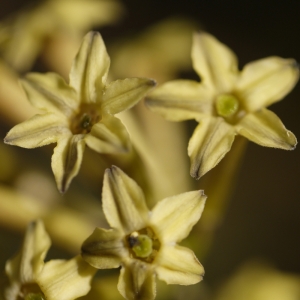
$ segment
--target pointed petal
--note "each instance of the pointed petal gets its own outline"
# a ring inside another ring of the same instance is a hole
[[[39,147],[53,143],[57,141],[57,139],[69,131],[67,127],[68,125],[66,121],[61,119],[61,117],[51,113],[46,114],[33,116],[32,118],[17,125],[10,130],[4,140],[5,143],[18,146],[25,148],[34,148]]]
[[[52,168],[59,191],[63,193],[67,190],[73,178],[78,174],[81,164],[84,150],[85,146],[84,135],[74,135],[70,134],[66,135],[57,141],[57,145],[54,150],[51,164]]]
[[[74,87],[83,103],[93,103],[98,100],[101,101],[102,96],[108,72],[110,64],[110,60],[106,50],[106,48],[101,36],[98,32],[89,32],[84,38],[78,53],[73,63],[70,75],[70,85]]]
[[[103,269],[118,268],[121,264],[121,260],[122,256],[128,255],[127,251],[123,244],[122,236],[118,230],[112,229],[108,230],[100,228],[96,228],[91,236],[87,238],[84,242],[82,246],[82,256],[84,260],[92,266],[98,269]]]
[[[45,230],[43,222],[41,220],[37,220],[37,221],[30,223],[27,228],[24,240],[21,251],[17,255],[16,257],[6,262],[6,273],[10,279],[11,282],[18,281],[22,283],[27,283],[34,282],[39,275],[42,270],[44,266],[44,260],[48,250],[51,244],[50,238]]]
[[[37,73],[29,73],[21,82],[29,100],[34,107],[51,112],[62,114],[66,117],[70,117],[74,112],[77,108],[79,104],[79,99],[74,90],[65,82],[63,78],[58,75],[54,73],[39,74]]]
[[[96,269],[92,267],[84,261],[80,256],[77,256],[67,261],[65,260],[52,260],[46,263],[42,272],[37,281],[46,297],[47,300],[72,300],[85,295],[88,293],[91,287],[91,281],[96,271]]]
[[[148,208],[147,208],[143,192],[136,182],[128,176],[120,169],[114,166],[110,169],[107,169],[105,173],[102,194],[103,210],[107,220],[112,228],[116,228],[127,234],[145,227],[148,219]]]
[[[177,242],[188,236],[193,226],[197,223],[201,216],[205,203],[206,197],[201,189],[200,191],[193,191],[166,198],[156,204],[153,210],[150,218],[151,226],[155,228],[155,232],[164,243]]]
[[[213,118],[206,118],[202,119],[200,123],[196,128],[189,142],[188,149],[188,155],[190,156],[191,164],[191,168],[190,172],[192,177],[198,179],[210,170],[215,167],[230,149],[235,137],[235,131],[233,127],[225,122],[222,118]]]
[[[143,263],[137,260],[132,260],[124,265],[121,270],[118,285],[118,289],[121,294],[125,299],[130,300],[153,300],[156,295],[156,288],[155,275],[151,268],[150,268],[148,264]]]
[[[271,110],[263,109],[255,113],[248,114],[242,119],[236,127],[239,134],[240,134],[252,141],[262,146],[278,148],[286,150],[293,150],[296,146],[297,140],[293,133],[287,130],[277,115],[270,111]]]
[[[102,109],[108,113],[112,114],[116,114],[130,108],[136,104],[140,100],[156,85],[155,81],[150,79],[144,78],[126,78],[128,79],[118,80],[114,81],[106,86],[105,92],[103,96],[103,100]]]
[[[161,249],[158,256],[156,260],[157,265],[156,271],[158,278],[164,281],[168,284],[175,284],[188,285],[197,283],[203,279],[204,273],[204,268],[197,259],[194,253],[190,249],[176,245],[174,246],[166,246]]]
[[[192,57],[193,65],[195,70],[201,78],[201,82],[211,90],[221,93],[230,92],[237,78],[238,73],[237,64],[237,59],[234,53],[225,45],[219,42],[216,38],[209,34],[202,32],[194,35],[192,49]]]
[[[119,119],[109,115],[105,115],[107,116],[103,116],[102,120],[98,123],[93,126],[91,132],[85,136],[85,140],[87,145],[95,151],[101,153],[118,153],[127,152],[130,147],[129,136],[125,127]]]
[[[264,59],[258,60],[248,64],[244,68],[236,84],[236,89],[240,99],[241,99],[248,110],[253,112],[258,110],[280,100],[292,90],[299,78],[299,70],[294,59],[284,59],[277,57],[269,57]]]
[[[212,102],[213,93],[202,85],[195,81],[187,80],[175,80],[166,83],[158,87],[147,97],[146,102],[147,106],[153,111],[158,113],[170,121],[179,121],[191,119],[199,119],[205,114],[212,114],[213,107]]]

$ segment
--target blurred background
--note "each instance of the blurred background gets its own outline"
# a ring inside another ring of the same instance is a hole
[[[300,154],[299,149],[289,152],[283,150],[264,148],[250,142],[240,166],[237,179],[221,223],[217,230],[211,247],[203,262],[206,272],[204,281],[214,290],[236,273],[239,268],[249,261],[263,261],[272,265],[277,271],[300,275],[300,181]],[[188,20],[190,28],[201,29],[213,34],[237,54],[240,69],[248,62],[273,55],[300,60],[300,2],[296,0],[281,1],[253,0],[236,1],[232,0],[189,0],[185,1],[157,0],[122,0],[122,16],[113,24],[96,25],[91,27],[100,31],[107,45],[108,52],[112,54],[112,68],[119,77],[126,76],[114,65],[113,54],[118,59],[117,49],[122,44],[139,36],[153,25],[172,17]],[[33,171],[24,176],[31,179],[35,182],[34,171],[43,170],[46,184],[54,185],[50,165],[52,146],[46,149],[25,150],[1,145],[2,151],[0,161],[4,166],[3,157],[12,159],[7,162],[13,164],[15,169],[3,177],[3,184],[7,185],[18,177],[18,188],[23,183],[17,173]],[[270,109],[278,115],[287,128],[300,138],[300,87],[299,83],[284,100],[273,105]],[[0,266],[3,271],[5,261],[19,248],[21,237],[19,228],[9,228],[1,220],[1,253]],[[1,0],[0,22],[29,2],[24,0]],[[188,61],[176,69],[171,77],[197,79],[191,68],[191,63],[188,56]],[[1,112],[1,131],[2,139],[11,127],[16,124],[15,119],[7,117]],[[86,181],[83,192],[90,195],[92,205],[98,205],[101,186],[93,189],[94,195],[88,192],[89,185]],[[62,197],[54,193],[47,196],[66,202],[75,197],[78,187],[73,184],[68,195]],[[50,66],[38,58],[31,70],[44,72]],[[165,79],[155,78],[160,83]],[[57,250],[60,255],[65,255]],[[73,203],[73,208],[77,205]]]

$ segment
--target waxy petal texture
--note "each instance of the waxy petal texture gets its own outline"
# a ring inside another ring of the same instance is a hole
[[[63,260],[52,260],[46,263],[44,269],[42,273],[39,277],[37,281],[41,287],[45,295],[47,295],[47,300],[72,300],[85,295],[88,293],[91,287],[91,282],[96,270],[84,261],[80,256],[76,256],[76,257],[72,259],[67,261]]]
[[[110,60],[106,50],[106,48],[101,36],[98,32],[90,32],[85,37],[78,53],[73,63],[70,75],[70,85],[76,89],[82,103],[94,103],[97,101],[102,101],[102,93],[98,92],[104,90],[110,64]]]
[[[200,119],[207,114],[211,114],[213,111],[211,103],[213,95],[211,91],[205,88],[200,84],[194,81],[186,80],[175,80],[166,83],[160,86],[156,89],[147,97],[146,102],[147,106],[153,111],[158,113],[168,120],[173,121],[181,121],[191,119]]]
[[[149,265],[136,260],[136,261],[127,262],[121,270],[118,285],[118,289],[121,294],[125,299],[130,300],[154,300],[156,293],[156,288],[155,275],[151,269]]]
[[[245,66],[236,84],[236,92],[243,101],[244,106],[251,112],[253,112],[270,105],[280,100],[290,92],[298,80],[299,76],[299,70],[295,60],[291,59],[283,59],[279,57],[269,57],[267,58],[252,62]]]
[[[164,281],[168,284],[175,284],[188,285],[197,283],[203,279],[204,269],[195,256],[195,255],[190,249],[176,245],[174,246],[167,246],[162,249],[159,254],[157,258],[157,262],[158,266],[156,270],[157,274],[160,279]]]
[[[39,147],[53,143],[57,141],[61,137],[69,133],[69,131],[64,121],[58,116],[49,112],[48,114],[36,115],[24,122],[17,125],[10,130],[4,140],[5,143],[18,146],[25,148],[34,148]]]
[[[103,198],[103,210],[107,220],[111,227],[118,229],[127,234],[146,227],[148,218],[148,210],[143,193],[141,189],[134,180],[129,177],[122,171],[120,169],[113,166],[111,169],[107,169],[105,173],[104,179],[102,196]]]
[[[109,230],[100,228],[96,228],[93,233],[89,238],[85,240],[82,246],[82,257],[91,265],[96,268],[101,269],[118,268],[121,264],[121,260],[122,256],[128,255],[128,252],[125,250],[122,239],[122,234],[118,230],[112,229]]]
[[[190,172],[192,177],[198,179],[219,163],[220,161],[231,148],[235,135],[235,131],[234,127],[226,123],[222,118],[207,117],[202,119],[200,123],[196,128],[189,142],[188,149],[188,153],[190,157],[191,161],[191,168]]]
[[[220,42],[214,37],[207,33],[201,32],[194,35],[192,49],[192,59],[194,68],[200,77],[203,84],[216,93],[226,93],[232,89],[238,76],[238,68],[237,59],[234,53],[225,45]]]
[[[174,242],[179,242],[187,236],[192,228],[197,222],[201,216],[205,203],[206,197],[203,191],[194,191],[185,193],[164,199],[157,203],[153,210],[150,218],[151,226],[155,228],[155,232],[165,243]]]
[[[54,174],[58,189],[62,192],[66,191],[73,178],[78,174],[81,164],[85,147],[84,135],[73,135],[69,134],[69,135],[62,138],[57,141],[57,145],[54,150],[51,163],[52,169]]]
[[[155,81],[150,79],[144,78],[125,78],[127,79],[113,81],[113,82],[107,85],[103,97],[102,109],[106,112],[113,115],[126,110],[132,107],[150,91],[155,85]]]
[[[107,115],[102,118],[101,122],[98,123],[93,126],[91,132],[85,136],[86,143],[90,148],[99,153],[121,153],[127,152],[130,147],[129,136],[126,129],[122,123],[118,118],[110,116],[111,115]]]
[[[61,117],[66,119],[76,112],[80,101],[74,90],[65,82],[63,78],[58,75],[54,73],[38,74],[40,73],[29,73],[21,82],[29,100],[34,107],[61,115]]]
[[[236,126],[239,133],[247,138],[252,141],[260,145],[268,147],[272,147],[287,150],[293,150],[296,146],[297,140],[293,133],[287,130],[284,126],[280,119],[274,113],[267,109],[263,109],[259,111],[248,115],[243,118],[241,122]]]

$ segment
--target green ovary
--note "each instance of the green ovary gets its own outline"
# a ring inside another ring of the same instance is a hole
[[[132,249],[137,257],[143,258],[147,258],[152,252],[153,248],[153,244],[152,240],[149,236],[142,234],[134,238],[136,239]]]
[[[229,117],[233,116],[238,110],[239,108],[239,103],[238,99],[234,96],[229,94],[224,94],[219,96],[218,96],[216,100],[216,110],[218,114],[219,115],[226,118]]]

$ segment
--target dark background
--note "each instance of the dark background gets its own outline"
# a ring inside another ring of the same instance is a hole
[[[216,240],[205,263],[206,277],[216,282],[225,279],[241,262],[254,258],[262,258],[272,263],[281,270],[300,273],[300,198],[299,194],[300,162],[300,149],[290,152],[281,150],[264,148],[251,143],[248,147],[235,191],[223,224],[218,231]],[[142,31],[146,27],[169,16],[182,16],[189,17],[197,22],[207,31],[211,33],[233,50],[239,58],[240,69],[245,63],[268,56],[276,55],[287,58],[292,57],[300,62],[300,1],[245,0],[241,1],[227,0],[193,0],[182,1],[156,0],[127,0],[123,2],[127,10],[127,14],[117,26],[103,29],[102,33],[105,38],[117,38],[123,35]],[[291,130],[296,136],[300,137],[300,84],[281,102],[274,104],[271,108],[281,119],[287,128]],[[26,1],[1,0],[0,18],[6,16],[9,11],[13,11]]]

